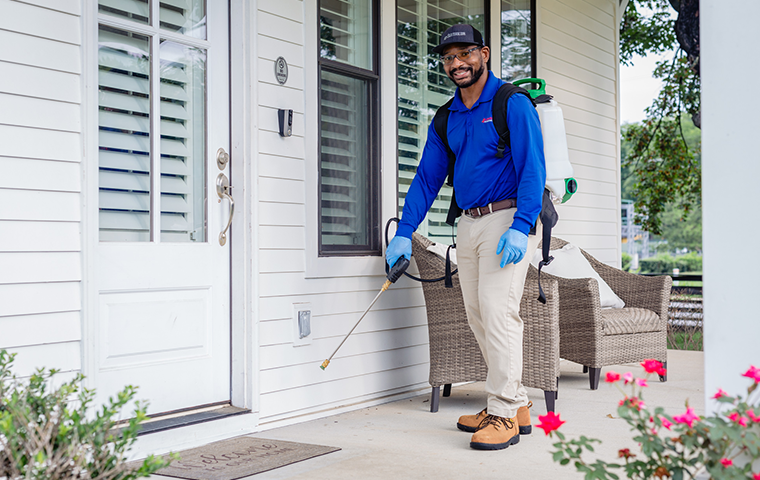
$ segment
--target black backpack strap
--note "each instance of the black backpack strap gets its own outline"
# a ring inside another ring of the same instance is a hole
[[[494,126],[500,138],[497,150],[497,158],[503,157],[507,147],[511,148],[510,134],[507,123],[507,102],[511,96],[518,93],[526,96],[535,105],[528,91],[522,88],[509,83],[504,83],[497,91],[493,99],[492,108],[492,116]]]
[[[442,106],[438,108],[433,120],[434,128],[441,140],[447,152],[449,162],[448,165],[448,176],[447,183],[449,186],[453,186],[454,166],[456,159],[455,155],[450,147],[447,134],[447,130],[449,115],[449,108],[453,102],[454,98],[453,97]]]
[[[541,276],[541,271],[543,267],[551,263],[554,258],[549,255],[551,239],[551,233],[552,229],[556,224],[558,220],[558,215],[554,207],[549,190],[545,188],[543,197],[542,208],[540,216],[543,227],[542,244],[542,259],[539,263],[538,268],[538,280],[539,294],[538,301],[546,305],[546,297],[542,289],[540,280]]]
[[[456,157],[448,142],[447,129],[449,114],[449,108],[454,100],[453,96],[449,101],[439,108],[435,114],[433,122],[434,128],[443,143],[448,155],[448,173],[447,184],[453,187],[454,183],[454,170]],[[461,215],[462,211],[456,201],[455,191],[452,191],[452,197],[446,221],[447,224],[454,226],[456,219]]]

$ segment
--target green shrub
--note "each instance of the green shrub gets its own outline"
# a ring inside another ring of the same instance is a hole
[[[632,256],[624,252],[622,254],[622,270],[626,271],[626,272],[630,271],[631,264],[632,262]]]
[[[672,273],[673,268],[675,268],[675,259],[667,254],[658,254],[657,256],[639,260],[640,269],[640,273],[668,274]]]
[[[702,272],[702,256],[695,252],[691,252],[684,255],[679,256],[675,258],[676,267],[674,267],[679,269],[681,273],[688,272]]]
[[[53,377],[58,371],[39,369],[27,380],[21,381],[10,371],[15,356],[0,349],[0,476],[10,480],[29,479],[40,480],[87,479],[110,480],[128,480],[145,477],[168,465],[170,461],[151,456],[137,466],[127,466],[126,455],[135,442],[140,422],[146,418],[146,405],[137,402],[133,417],[120,429],[116,429],[119,413],[135,396],[137,388],[128,386],[96,411],[90,410],[95,392],[80,386],[83,378],[81,374],[57,387],[53,387]]]

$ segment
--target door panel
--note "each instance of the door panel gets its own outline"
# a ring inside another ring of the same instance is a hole
[[[184,1],[152,6],[149,14],[118,10],[118,6],[145,6],[141,1],[115,3],[101,0],[99,38],[99,180],[100,242],[97,247],[96,277],[98,292],[96,387],[101,400],[129,384],[139,386],[137,398],[150,402],[149,413],[159,413],[230,400],[230,244],[221,245],[217,237],[228,222],[230,202],[218,202],[215,182],[220,171],[229,177],[229,166],[218,168],[215,154],[220,147],[229,152],[229,83],[227,2]]]

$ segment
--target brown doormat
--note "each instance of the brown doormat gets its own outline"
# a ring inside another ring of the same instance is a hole
[[[155,474],[183,479],[200,480],[234,480],[260,473],[340,450],[340,448],[267,439],[248,437],[243,436],[209,444],[201,447],[178,452],[181,459],[160,470]]]

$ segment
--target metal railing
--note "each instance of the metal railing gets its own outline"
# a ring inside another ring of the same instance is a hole
[[[701,351],[703,347],[703,298],[701,285],[693,286],[694,282],[702,283],[702,275],[671,275],[675,284],[671,290],[668,325],[668,348],[683,350],[696,350]],[[655,274],[642,274],[650,276]]]

